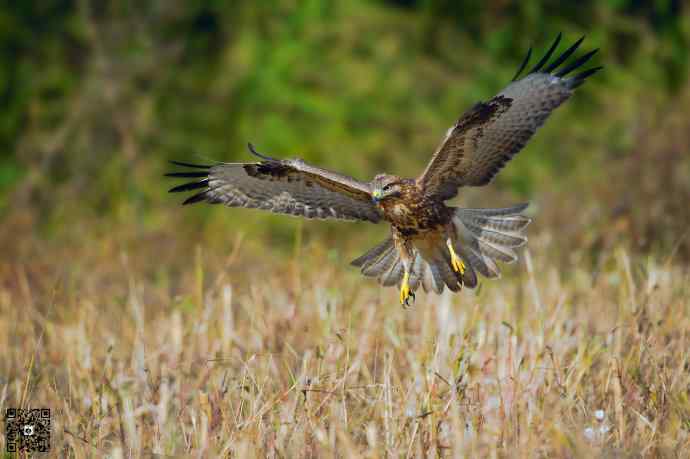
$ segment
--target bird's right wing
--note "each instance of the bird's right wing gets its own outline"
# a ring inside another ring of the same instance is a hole
[[[281,160],[267,157],[256,152],[250,144],[250,151],[260,157],[262,161],[250,163],[221,163],[209,166],[175,162],[173,164],[200,170],[168,173],[168,177],[196,178],[200,180],[173,187],[169,192],[178,192],[202,189],[182,203],[189,204],[203,201],[214,204],[221,203],[231,207],[257,208],[279,213],[309,218],[355,220],[361,220],[376,223],[381,220],[382,215],[372,201],[369,185],[347,176],[313,166],[299,159]]]

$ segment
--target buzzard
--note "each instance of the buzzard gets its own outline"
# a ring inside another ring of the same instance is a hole
[[[583,36],[555,59],[550,61],[561,40],[561,33],[543,57],[523,78],[518,79],[529,62],[531,47],[511,83],[492,99],[475,104],[450,128],[423,172],[417,178],[404,178],[387,174],[378,174],[368,183],[311,165],[300,159],[277,159],[258,153],[250,143],[249,150],[259,160],[254,162],[201,165],[172,161],[188,170],[166,174],[172,177],[192,178],[197,180],[172,188],[169,192],[198,191],[182,204],[205,202],[233,207],[255,208],[307,218],[358,220],[377,223],[385,219],[391,226],[390,236],[351,263],[366,276],[375,277],[384,286],[397,285],[400,290],[400,302],[406,307],[420,285],[439,294],[447,287],[452,291],[476,287],[479,274],[489,279],[500,276],[496,261],[510,263],[518,259],[514,249],[525,244],[527,239],[522,232],[531,220],[521,214],[528,204],[496,209],[474,209],[448,206],[445,202],[456,196],[461,186],[486,186],[504,165],[519,151],[553,111],[570,97],[575,89],[602,67],[580,69],[598,50],[593,50],[563,66],[583,41]]]

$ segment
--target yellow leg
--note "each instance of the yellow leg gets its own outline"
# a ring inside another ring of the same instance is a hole
[[[400,295],[400,300],[401,304],[405,307],[409,306],[409,298],[415,299],[415,294],[410,290],[409,281],[409,272],[405,271],[401,286]]]
[[[451,257],[451,264],[453,269],[457,272],[464,276],[465,269],[465,265],[461,258],[457,256],[455,252],[452,244],[450,240],[448,240],[447,243]]]

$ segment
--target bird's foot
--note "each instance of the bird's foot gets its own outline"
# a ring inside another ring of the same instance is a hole
[[[404,309],[408,309],[409,308],[414,304],[416,297],[415,293],[410,291],[408,286],[406,293],[403,293],[401,288],[401,304]]]
[[[409,273],[405,272],[402,283],[400,291],[400,300],[401,304],[405,309],[412,305],[410,303],[410,297],[414,303],[415,298],[415,294],[411,290],[409,284]]]
[[[452,244],[451,245],[450,240],[447,244],[451,257],[451,263],[453,270],[463,275],[466,268],[464,263],[460,257],[456,254]]]

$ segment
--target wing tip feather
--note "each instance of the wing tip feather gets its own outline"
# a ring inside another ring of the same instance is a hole
[[[569,85],[571,89],[575,89],[584,83],[586,79],[603,69],[604,69],[604,66],[598,66],[583,71],[575,75],[569,79]]]
[[[207,200],[208,196],[207,191],[209,190],[205,190],[205,191],[195,194],[190,197],[186,199],[182,202],[182,205],[188,205]]]
[[[562,34],[563,33],[559,32],[555,40],[549,49],[539,62],[529,71],[529,74],[539,72],[542,68],[548,61],[555,50],[558,46],[562,38]]]
[[[170,163],[178,166],[194,168],[205,169],[209,169],[213,166],[210,165],[200,164],[189,163],[175,160],[169,160]]]
[[[184,192],[202,188],[208,188],[208,180],[204,180],[199,182],[190,182],[179,185],[172,188],[167,191],[170,193]]]
[[[205,200],[208,198],[209,176],[209,172],[212,166],[209,165],[195,164],[172,160],[169,163],[179,166],[195,169],[204,169],[204,171],[194,171],[172,172],[164,174],[165,177],[176,178],[203,178],[203,180],[184,183],[171,188],[167,191],[171,193],[186,192],[206,188],[206,190],[195,194],[183,201],[182,205],[186,205]]]
[[[554,72],[577,50],[586,37],[584,34],[568,48],[549,64],[548,62],[560,43],[562,38],[562,32],[559,32],[551,46],[544,55],[527,74],[542,73],[552,74]],[[586,53],[559,70],[553,75],[559,78],[563,78],[571,72],[581,67],[591,59],[599,50],[599,47]],[[581,85],[585,79],[603,68],[603,65],[592,69],[585,70],[571,78],[566,79],[569,88],[573,89]],[[527,64],[532,52],[532,48],[530,47],[526,57],[511,81],[517,81]]]
[[[581,56],[571,63],[564,68],[555,73],[555,76],[562,78],[569,73],[585,64],[588,61],[599,51],[599,47]]]
[[[247,146],[247,147],[250,153],[255,156],[265,161],[278,161],[278,160],[269,156],[263,154],[257,151],[253,143],[249,142],[248,141]]]
[[[530,47],[521,65],[520,66],[512,79],[512,81],[516,81],[519,77],[528,63],[531,57],[532,51],[532,47]]]

